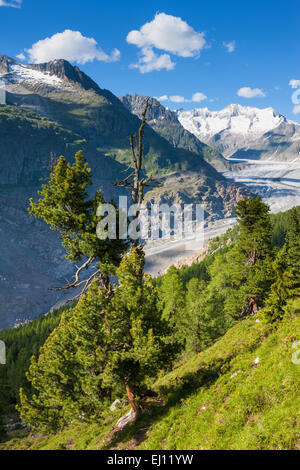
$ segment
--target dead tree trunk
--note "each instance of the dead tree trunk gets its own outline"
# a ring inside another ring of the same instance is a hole
[[[136,216],[139,217],[140,209],[142,205],[144,197],[144,190],[146,186],[159,186],[152,180],[152,176],[143,178],[141,175],[143,164],[143,145],[144,129],[147,121],[146,116],[149,106],[149,99],[148,97],[142,116],[142,121],[137,135],[132,135],[129,139],[131,152],[132,156],[133,170],[124,180],[115,183],[116,186],[123,186],[128,188],[131,194],[132,203],[138,205],[138,210]],[[130,411],[119,419],[115,426],[115,430],[119,431],[125,428],[127,425],[135,420],[139,412],[139,407],[136,405],[135,398],[130,385],[128,381],[125,383],[127,396],[131,407]],[[138,241],[133,239],[132,243],[138,250]]]
[[[136,217],[139,218],[140,211],[144,198],[144,193],[145,187],[156,187],[160,185],[152,180],[152,175],[144,178],[141,176],[143,164],[143,147],[144,129],[147,122],[146,115],[149,108],[149,98],[147,98],[146,104],[142,116],[142,120],[137,135],[131,135],[129,139],[132,158],[133,171],[123,180],[117,182],[114,186],[123,186],[128,188],[131,194],[132,203],[137,205],[138,209],[136,213]],[[138,241],[133,239],[132,243],[134,246],[138,246]]]
[[[130,411],[119,419],[115,426],[115,430],[117,431],[121,431],[130,423],[135,421],[139,412],[139,409],[135,402],[135,398],[133,393],[128,383],[126,383],[126,390],[128,399],[131,407]]]
[[[255,315],[257,313],[258,309],[257,301],[256,298],[252,297],[251,298],[249,304],[250,315]]]

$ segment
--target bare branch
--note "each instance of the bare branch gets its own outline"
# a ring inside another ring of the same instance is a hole
[[[122,186],[126,184],[126,185],[128,184],[129,185],[133,183],[128,183],[128,181],[129,179],[134,177],[135,173],[132,173],[123,180],[119,181],[113,184],[116,186]]]
[[[140,126],[138,131],[138,135],[131,135],[129,139],[134,169],[134,172],[127,177],[123,180],[116,183],[115,182],[115,186],[123,186],[131,188],[132,202],[135,204],[141,204],[143,200],[143,194],[144,184],[149,179],[143,180],[140,179],[140,173],[142,168],[143,162],[143,146],[144,128],[147,122],[146,116],[149,106],[150,99],[148,96],[144,110],[142,114],[142,118]]]
[[[66,301],[67,304],[81,299],[86,292],[93,279],[100,273],[100,269],[99,269],[94,273],[89,277],[89,278],[85,280],[80,282],[76,287],[77,287],[80,285],[84,284],[84,286],[80,293],[79,293],[75,296],[71,298]],[[56,291],[57,290],[61,290],[64,288],[55,288]],[[54,289],[48,289],[50,290],[54,290]]]
[[[78,268],[75,274],[75,278],[74,282],[70,283],[67,283],[65,286],[61,287],[55,287],[48,289],[51,290],[55,290],[59,291],[62,290],[66,290],[78,287],[79,286],[86,281],[83,281],[79,282],[79,276],[81,272],[85,269],[86,269],[95,261],[95,257],[90,257],[89,259]]]
[[[140,126],[138,131],[138,135],[131,135],[129,139],[133,162],[134,172],[132,173],[123,180],[115,183],[115,186],[123,186],[128,188],[131,192],[131,198],[133,203],[138,205],[137,215],[139,215],[144,198],[144,189],[146,186],[151,187],[155,187],[159,186],[153,181],[152,175],[144,178],[141,177],[141,172],[143,164],[143,143],[144,131],[147,121],[146,117],[150,104],[150,99],[149,96],[146,100],[146,104],[143,112]],[[136,240],[132,244],[137,245]]]
[[[96,272],[91,275],[88,279],[84,281],[85,285],[80,294],[80,297],[81,299],[87,290],[92,280],[100,273],[100,269],[99,268]]]
[[[142,122],[139,129],[138,134],[138,171],[140,171],[142,167],[143,149],[143,144],[144,128],[146,124],[147,121],[146,116],[149,106],[149,102],[150,98],[148,97],[146,101],[145,109],[144,110],[142,116]]]

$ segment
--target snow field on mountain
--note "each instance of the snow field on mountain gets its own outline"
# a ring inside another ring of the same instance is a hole
[[[200,139],[202,135],[214,135],[225,130],[234,134],[259,136],[275,128],[282,123],[285,118],[278,113],[272,108],[261,109],[252,107],[246,107],[238,105],[230,105],[220,111],[211,111],[206,108],[200,108],[190,111],[177,111],[178,118],[182,125],[188,130],[193,133],[197,132]]]

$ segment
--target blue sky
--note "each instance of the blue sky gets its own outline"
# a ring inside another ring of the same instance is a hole
[[[300,34],[300,0],[213,1],[153,1],[144,3],[140,1],[121,1],[105,2],[97,0],[0,0],[1,27],[0,32],[0,53],[15,57],[21,54],[22,61],[35,62],[61,55],[76,63],[102,87],[109,89],[117,95],[132,93],[162,97],[162,103],[170,109],[204,107],[214,110],[220,109],[231,103],[262,107],[272,106],[290,119],[300,121],[300,99],[292,102],[292,95],[300,86],[299,44]],[[10,3],[15,6],[3,6]]]

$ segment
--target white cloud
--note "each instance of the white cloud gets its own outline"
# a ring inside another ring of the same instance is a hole
[[[289,83],[290,86],[294,89],[300,87],[300,80],[292,79],[291,79]]]
[[[19,60],[24,61],[26,60],[26,57],[24,53],[21,53],[16,56]]]
[[[186,102],[190,100],[186,100],[183,96],[178,95],[174,95],[169,97],[169,101],[177,103]]]
[[[120,56],[120,52],[115,48],[111,54],[111,55],[106,54],[93,38],[84,37],[79,31],[65,30],[64,32],[55,34],[51,37],[39,41],[32,45],[31,49],[25,49],[30,61],[34,63],[41,63],[50,61],[56,59],[63,59],[81,64],[83,64],[97,60],[108,62],[119,60]]]
[[[159,97],[155,97],[157,100],[161,102],[162,101],[168,101],[168,95],[163,95]]]
[[[158,101],[168,101],[177,103],[190,102],[188,103],[195,102],[200,102],[207,99],[206,95],[202,94],[204,93],[197,92],[193,94],[192,99],[187,99],[184,97],[180,95],[175,95],[169,96],[165,94],[158,98],[157,97]]]
[[[138,30],[133,30],[129,32],[126,39],[129,44],[135,45],[141,49],[142,56],[138,62],[133,67],[137,68],[143,73],[155,70],[159,70],[163,69],[170,70],[174,68],[175,64],[172,60],[169,54],[157,55],[153,50],[153,48],[182,57],[194,57],[199,56],[200,51],[205,47],[206,41],[203,33],[196,32],[195,30],[179,17],[177,17],[163,13],[158,13],[151,22],[146,23]]]
[[[296,105],[295,107],[294,105],[293,112],[295,115],[296,115],[300,113],[300,105]]]
[[[207,99],[207,96],[200,92],[197,92],[193,94],[192,99],[193,102],[200,102]]]
[[[223,42],[223,46],[226,48],[229,53],[232,53],[235,49],[236,41],[231,41],[233,42],[227,42],[229,43]]]
[[[261,89],[257,88],[251,89],[253,88],[247,87],[243,87],[238,90],[237,95],[241,97],[248,98],[260,97],[264,97],[266,96],[264,92]]]
[[[2,6],[7,7],[20,8],[22,4],[22,0],[0,0],[0,7]]]
[[[170,70],[175,67],[175,63],[173,63],[169,54],[165,54],[157,55],[152,48],[148,48],[144,47],[146,48],[142,48],[142,55],[139,60],[137,64],[133,64],[129,67],[139,69],[141,73],[147,73],[155,70],[158,71],[163,69]]]
[[[184,21],[181,18],[163,13],[155,14],[155,18],[150,22],[143,25],[139,31],[135,30],[131,31],[127,37],[127,43],[134,44],[140,47],[155,47],[182,57],[192,57],[198,54],[205,45],[204,33],[198,33]]]

